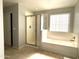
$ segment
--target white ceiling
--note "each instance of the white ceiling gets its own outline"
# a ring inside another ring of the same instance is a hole
[[[23,5],[23,8],[24,6],[27,10],[34,11],[38,11],[43,10],[54,9],[59,8],[70,7],[74,6],[77,2],[79,0],[4,0],[4,7],[9,6],[15,3],[21,3],[19,4]]]

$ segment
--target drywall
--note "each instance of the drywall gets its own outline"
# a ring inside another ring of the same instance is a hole
[[[4,39],[5,43],[6,46],[11,46],[11,31],[10,33],[11,29],[10,20],[10,15],[9,17],[10,13],[6,12],[4,12],[4,37],[5,41]]]
[[[20,48],[24,47],[25,43],[25,16],[27,15],[31,15],[32,13],[26,10],[25,9],[22,5],[18,4],[17,4],[4,8],[4,19],[5,33],[5,43],[10,46],[11,42],[10,39],[11,41],[10,36],[10,23],[9,25],[10,20],[9,22],[10,18],[9,17],[11,16],[9,16],[11,12],[12,14],[13,12],[13,47],[16,48]],[[7,33],[8,33],[8,34],[7,35]]]
[[[19,25],[18,30],[18,32],[19,36],[18,34],[19,42],[19,48],[21,48],[25,46],[25,16],[29,15],[33,14],[32,13],[28,11],[19,3],[18,6],[18,27]]]
[[[57,45],[46,43],[43,42],[41,46],[43,47],[40,47],[46,50],[47,50],[57,53],[67,56],[72,57],[76,57],[76,48],[67,47],[65,46]],[[46,16],[47,14],[49,16],[51,14],[64,13],[68,13],[68,11],[71,15],[71,25],[70,26],[72,30],[73,28],[73,24],[74,18],[73,20],[74,16],[73,18],[74,14],[74,8],[72,7],[70,8],[65,8],[52,10],[42,11],[35,12],[34,14],[44,14],[47,18],[45,18],[44,27],[44,29],[48,29],[49,31],[49,26],[48,21],[49,23],[49,17]],[[57,33],[55,34],[60,35],[62,33],[57,34]],[[73,31],[74,30],[70,31],[73,32]],[[47,21],[47,19],[48,19],[48,20]],[[74,51],[74,52],[73,53],[73,51]]]
[[[4,32],[3,29],[4,31],[3,26],[3,0],[0,0],[0,59],[4,59]]]
[[[79,37],[79,27],[78,28],[79,22],[79,1],[78,1],[75,7],[75,15],[74,28],[74,33],[78,34]],[[78,39],[78,59],[79,59],[79,38]]]
[[[18,30],[18,32],[19,36],[18,34],[19,38],[18,36],[19,40],[19,48],[22,48],[25,44],[25,14],[24,16],[25,12],[25,10],[19,3],[18,5],[18,27],[19,25]]]
[[[13,15],[13,21],[12,19],[13,23],[13,47],[16,48],[18,47],[18,4],[17,4],[4,8],[4,23],[5,33],[4,31],[5,37],[5,44],[9,46],[11,46],[11,33],[10,20],[10,13],[14,14]]]
[[[79,22],[79,1],[75,7],[75,16],[74,27],[74,33],[79,33],[79,26],[78,28]]]
[[[68,7],[70,8],[61,8],[48,10],[38,11],[34,12],[34,14],[53,14],[64,13],[71,12],[71,14],[74,10],[74,8],[72,7]]]
[[[41,15],[37,15],[37,45],[40,49],[41,45],[41,31],[42,33],[41,29],[41,25],[40,27],[41,23]]]
[[[44,16],[44,27],[43,25],[44,29],[48,29],[49,31],[50,25],[49,27],[50,23],[50,20],[49,17],[50,19],[49,15],[56,14],[69,13],[71,14],[70,19],[71,19],[70,23],[69,27],[70,25],[70,31],[68,32],[73,32],[73,26],[74,16],[73,18],[74,14],[74,7],[69,7],[71,8],[66,8],[54,9],[50,10],[40,11],[34,12],[34,14],[43,14]]]
[[[33,12],[27,11],[26,9],[25,14],[25,16],[32,15],[33,15]]]
[[[43,29],[48,30],[49,32],[50,28],[50,18],[49,18],[51,14],[56,14],[69,13],[72,15],[70,17],[71,19],[69,27],[71,28],[69,28],[69,32],[73,32],[73,26],[74,16],[73,18],[74,14],[74,7],[69,7],[71,8],[65,8],[55,9],[43,11],[34,12],[34,14],[43,14],[44,18]],[[59,33],[55,32],[57,33],[53,32],[57,35],[61,35],[62,33],[63,32],[57,32]],[[51,33],[53,33],[52,31]],[[63,33],[63,34],[64,34],[65,33]],[[55,35],[54,34],[54,36],[55,36]],[[72,36],[72,38],[73,38],[73,37]]]

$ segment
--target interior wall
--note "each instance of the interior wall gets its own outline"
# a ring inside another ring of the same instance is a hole
[[[32,15],[32,13],[28,11],[19,3],[18,9],[18,13],[19,17],[18,22],[19,28],[18,26],[19,30],[18,28],[19,34],[18,32],[19,36],[19,48],[21,48],[25,46],[25,16],[30,15]]]
[[[71,24],[72,25],[69,25],[71,30],[68,32],[73,32],[73,28],[74,16],[74,7],[69,7],[71,8],[63,8],[57,9],[47,10],[34,12],[34,14],[43,14],[44,16],[44,24],[43,28],[49,30],[50,26],[49,27],[50,23],[49,16],[53,14],[59,14],[66,13],[70,13],[72,15],[70,16],[71,22],[70,20]]]
[[[18,26],[18,30],[19,34],[18,32],[19,36],[19,48],[23,47],[25,44],[25,15],[24,17],[25,12],[24,8],[19,4],[18,8],[19,6],[18,11],[18,15],[19,17],[18,22],[19,28]]]
[[[3,0],[0,0],[0,59],[4,59],[4,32],[3,29],[4,31],[3,26]]]
[[[68,7],[70,8],[65,8],[53,9],[49,10],[39,11],[34,12],[34,14],[54,14],[63,13],[67,13],[68,12],[73,13],[74,9],[74,7]]]
[[[79,1],[78,1],[75,7],[75,15],[74,28],[74,33],[78,34],[78,38],[79,36],[79,26],[78,28],[79,22]],[[79,59],[79,37],[78,39],[78,59]]]
[[[4,37],[5,41],[4,39],[5,43],[6,46],[11,46],[11,31],[10,18],[10,13],[6,12],[4,12]],[[7,15],[8,15],[8,16],[7,17]]]
[[[32,15],[32,13],[28,11],[19,3],[18,4],[4,8],[4,16],[6,13],[6,17],[9,17],[9,14],[12,13],[13,13],[13,43],[14,41],[13,45],[14,43],[13,47],[16,48],[21,48],[25,46],[25,16],[30,15]],[[11,44],[8,36],[7,37],[6,29],[5,27],[5,31],[6,35],[5,33],[5,38],[7,45],[10,45]],[[6,22],[7,20],[9,20],[4,17],[4,21],[5,25],[3,26],[7,27],[6,24],[10,25],[7,23]],[[10,31],[9,29],[8,31]],[[8,15],[7,16],[7,14],[8,14]]]
[[[47,50],[57,53],[67,56],[74,57],[76,58],[76,48],[67,47],[58,45],[55,45],[47,43],[41,43],[42,48],[41,46],[41,48]],[[74,25],[72,21],[74,21],[74,7],[69,7],[71,8],[64,8],[52,10],[40,11],[34,12],[34,14],[43,14],[47,15],[61,13],[69,13],[67,12],[71,13],[72,17],[71,15],[71,21],[72,19],[71,24]],[[47,29],[48,31],[49,27],[48,28],[49,24],[46,22],[49,22],[49,18],[48,17],[44,19],[46,20],[44,24],[44,29]],[[60,35],[61,33],[58,34],[57,32],[56,35]],[[73,29],[73,27],[70,28]],[[47,19],[48,19],[48,20],[47,21]],[[41,25],[41,24],[40,23],[40,25]],[[66,50],[67,50],[67,51],[66,52]],[[73,51],[74,51],[74,52],[73,53]],[[72,55],[71,56],[71,54],[72,54]]]
[[[69,32],[73,33],[73,31],[74,25],[73,27],[74,23],[73,25],[74,19],[74,7],[69,7],[71,8],[66,8],[54,9],[50,10],[40,11],[34,12],[34,14],[43,14],[44,19],[44,23],[42,24],[44,25],[43,28],[44,30],[48,30],[49,32],[50,28],[50,17],[49,19],[50,16],[48,15],[55,14],[59,14],[66,13],[70,13],[71,14],[70,19],[71,17],[70,21],[71,19],[70,23],[69,28],[70,26]],[[57,35],[54,36],[60,35],[63,33],[61,32],[53,32]],[[51,33],[53,33],[52,31]],[[63,40],[64,40],[64,39],[63,38]]]
[[[73,25],[75,24],[73,22],[74,22],[74,7],[70,7],[70,8],[60,8],[60,9],[52,9],[52,10],[46,10],[46,11],[37,11],[37,12],[34,12],[34,14],[43,14],[44,17],[44,24],[43,24],[44,26],[43,26],[43,29],[45,29],[49,31],[49,28],[50,28],[50,20],[49,20],[49,16],[50,14],[59,14],[60,13],[61,14],[61,13],[70,13],[72,15],[70,17],[71,19],[70,31],[69,32],[73,33],[73,28],[75,27]],[[61,35],[62,34],[62,32],[54,32],[56,34],[56,37],[57,35]],[[40,24],[41,25],[41,24]],[[53,33],[53,32],[52,32]]]
[[[79,0],[77,4],[75,7],[75,16],[74,27],[74,33],[79,33],[79,26],[78,28],[79,22]]]
[[[33,12],[27,11],[25,11],[25,16],[32,15],[33,15]]]
[[[4,31],[5,37],[5,44],[9,46],[11,46],[11,33],[10,20],[10,13],[14,14],[13,15],[13,21],[12,19],[13,23],[13,47],[16,48],[18,47],[18,4],[17,4],[4,8],[4,29],[5,33]]]
[[[42,34],[41,27],[41,15],[37,15],[37,45],[40,49],[41,45],[41,36],[42,38],[41,32]]]

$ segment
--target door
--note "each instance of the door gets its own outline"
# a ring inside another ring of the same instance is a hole
[[[27,44],[36,45],[36,16],[30,16],[26,17],[26,42]]]

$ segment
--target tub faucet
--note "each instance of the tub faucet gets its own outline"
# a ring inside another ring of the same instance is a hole
[[[71,41],[75,41],[75,36],[70,40]]]

